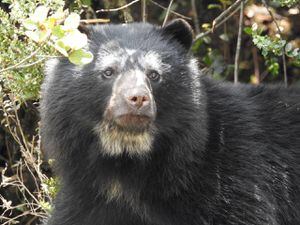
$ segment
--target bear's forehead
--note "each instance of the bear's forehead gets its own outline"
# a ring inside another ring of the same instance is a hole
[[[112,40],[104,44],[103,43],[97,53],[96,68],[99,69],[105,69],[109,67],[114,67],[125,68],[130,66],[135,67],[139,66],[146,69],[150,69],[155,70],[159,72],[166,72],[170,67],[169,63],[164,62],[163,57],[159,52],[152,50],[148,50],[137,48],[131,48],[126,46],[122,46],[118,41]]]

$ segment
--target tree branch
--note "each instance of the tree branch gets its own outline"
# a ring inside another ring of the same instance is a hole
[[[285,44],[282,49],[282,59],[283,63],[284,77],[284,82],[286,88],[288,85],[287,68],[286,61],[285,50],[286,44]],[[278,24],[274,16],[272,11],[270,9],[266,1],[264,0],[262,0],[263,3],[265,7],[269,13],[272,19],[276,26],[278,32],[280,36],[281,41],[282,39],[282,33]]]
[[[97,13],[100,12],[108,12],[119,11],[128,7],[140,1],[141,0],[135,0],[127,4],[117,8],[107,9],[101,9],[96,11]]]
[[[201,33],[196,36],[194,40],[194,42],[197,40],[202,38],[214,32],[215,29],[219,27],[223,24],[234,15],[235,15],[238,10],[240,9],[240,6],[238,6],[231,14],[223,18],[224,19],[217,23],[216,23],[214,28],[212,28],[207,31],[203,33]],[[245,5],[246,3],[249,0],[245,0]],[[218,17],[215,19],[216,20]]]
[[[0,74],[6,71],[11,70],[17,68],[25,62],[34,56],[39,52],[42,47],[41,45],[40,47],[39,47],[32,53],[27,57],[22,60],[16,64],[0,70]]]
[[[242,32],[243,28],[244,8],[244,1],[242,1],[241,4],[240,10],[239,27],[237,42],[236,52],[235,57],[235,61],[234,78],[234,83],[237,84],[238,82],[239,64],[240,51],[241,47]]]
[[[166,23],[168,19],[171,8],[173,1],[174,0],[170,0],[170,1],[166,14],[163,22],[162,27],[165,26]]]
[[[180,17],[187,20],[192,20],[192,18],[185,16],[172,10],[170,10],[170,14],[171,13],[178,16],[179,17]],[[150,2],[159,7],[165,10],[167,10],[167,8],[156,2],[152,0],[150,0]]]
[[[17,66],[19,67],[17,67],[13,69],[18,69],[30,67],[34,65],[38,64],[44,61],[45,59],[46,61],[46,58],[42,58],[34,62],[28,64]]]
[[[88,24],[99,23],[106,23],[110,22],[110,19],[96,18],[98,19],[84,19],[79,21],[82,23]]]
[[[193,13],[193,18],[196,34],[196,35],[200,33],[199,22],[198,15],[197,11],[196,4],[195,0],[191,0],[191,4]]]
[[[146,0],[141,0],[141,5],[142,19],[143,22],[146,22],[147,18],[146,7],[147,2],[146,4]]]
[[[234,11],[237,7],[240,7],[241,2],[245,1],[243,0],[238,0],[230,6],[217,17],[213,22],[213,30],[214,28],[217,23],[219,23],[219,21],[223,20],[223,18],[227,17],[227,15]]]

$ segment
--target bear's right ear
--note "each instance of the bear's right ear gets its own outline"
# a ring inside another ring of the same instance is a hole
[[[90,31],[91,33],[90,25],[87,25],[83,23],[80,23],[79,27],[78,25],[78,30],[82,33],[86,34],[89,39],[90,36]]]
[[[192,44],[193,38],[193,31],[191,27],[185,20],[181,19],[175,19],[162,28],[164,34],[171,37],[178,42],[187,50],[189,50]]]

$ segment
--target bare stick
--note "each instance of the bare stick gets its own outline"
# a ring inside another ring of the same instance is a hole
[[[87,19],[81,20],[79,21],[86,24],[101,23],[106,23],[110,22],[110,19],[96,18],[98,19]]]
[[[140,1],[141,0],[135,0],[127,4],[117,8],[109,9],[101,9],[96,11],[97,13],[100,12],[108,12],[119,11],[128,7]]]
[[[284,82],[286,88],[288,86],[287,69],[286,61],[285,50],[285,46],[287,45],[284,45],[282,49],[282,59],[283,63],[284,77]],[[280,36],[281,41],[282,39],[282,33],[278,24],[275,18],[266,1],[264,0],[262,0],[263,3],[272,18],[272,19],[276,26],[278,32]]]
[[[170,10],[170,14],[171,13],[178,16],[179,17],[180,17],[187,20],[192,20],[192,18],[185,16],[172,10]],[[167,10],[167,8],[156,2],[152,0],[150,0],[150,2],[159,7],[165,10]]]
[[[220,20],[224,20],[222,19],[228,16],[227,15],[231,13],[233,11],[238,7],[240,6],[241,2],[245,1],[243,0],[238,0],[230,6],[217,17],[213,22],[213,30],[215,26],[218,22],[219,23]]]
[[[243,24],[243,20],[244,14],[243,16],[244,10],[244,1],[242,1],[241,4],[240,10],[239,27],[237,43],[235,58],[235,62],[234,77],[234,83],[237,84],[238,82],[239,65],[239,61],[241,45],[242,34]]]
[[[285,87],[288,87],[288,82],[287,71],[286,58],[285,54],[285,50],[284,49],[286,48],[283,48],[282,53],[283,66],[284,74],[284,81]]]
[[[200,33],[199,22],[197,10],[196,4],[195,0],[191,0],[191,4],[193,13],[193,20],[195,28],[196,35]]]
[[[252,51],[254,66],[254,72],[256,80],[256,84],[260,84],[261,80],[260,75],[259,64],[258,60],[259,60],[258,58],[257,49],[256,47],[252,47]]]
[[[30,67],[34,65],[38,64],[44,61],[45,59],[46,61],[46,58],[42,58],[34,62],[28,64],[17,66],[19,67],[13,68],[16,69],[25,68]]]
[[[41,45],[40,47],[39,47],[32,53],[27,57],[22,60],[16,64],[8,67],[1,70],[0,69],[0,73],[2,73],[9,70],[14,69],[18,67],[25,62],[34,56],[39,52],[42,47]]]
[[[207,31],[203,33],[198,34],[195,38],[194,41],[195,43],[195,41],[204,37],[214,32],[214,30],[215,29],[218,28],[234,15],[236,14],[236,13],[240,8],[240,6],[238,7],[228,16],[223,19],[223,20],[216,24],[214,28],[214,29],[212,29],[210,29]],[[245,2],[246,4],[247,0]]]
[[[167,10],[166,15],[163,22],[162,27],[164,27],[168,19],[168,18],[171,8],[173,1],[174,0],[170,0],[170,2]]]
[[[146,22],[147,18],[146,9],[146,0],[142,0],[141,3],[141,7],[142,17],[142,21],[145,22]]]

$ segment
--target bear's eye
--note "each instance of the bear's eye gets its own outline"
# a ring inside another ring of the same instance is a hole
[[[114,70],[112,68],[108,68],[103,71],[103,76],[106,78],[111,78],[114,73]]]
[[[148,72],[147,75],[148,78],[153,81],[158,81],[160,79],[160,75],[157,71],[153,70],[152,70]]]

